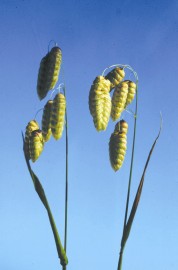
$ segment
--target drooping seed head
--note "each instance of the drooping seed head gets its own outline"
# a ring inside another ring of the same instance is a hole
[[[128,84],[124,81],[117,86],[116,87],[113,94],[112,101],[111,117],[113,120],[114,121],[120,118],[122,112],[124,111],[127,98],[128,94]]]
[[[37,92],[40,100],[41,100],[47,96],[48,91],[54,88],[58,80],[62,59],[62,53],[60,48],[58,47],[53,47],[49,53],[44,57],[43,57],[41,61],[39,70],[38,75],[37,88]]]
[[[44,145],[44,141],[42,133],[42,131],[38,129],[39,130],[36,130],[32,131],[32,132],[29,139],[29,147],[30,157],[33,162],[34,162],[38,159],[41,154],[42,150],[43,152]]]
[[[43,110],[42,123],[42,132],[45,143],[46,142],[50,139],[51,135],[51,130],[50,121],[52,109],[53,101],[51,100],[49,100],[46,104]]]
[[[110,116],[111,108],[111,98],[109,93],[110,89],[110,81],[106,79],[102,76],[97,76],[99,77],[96,77],[91,87],[89,95],[89,107],[91,115],[92,115],[94,124],[97,131],[101,131],[106,129],[107,127]]]
[[[109,143],[109,151],[110,161],[112,168],[116,171],[120,169],[123,163],[125,157],[127,146],[127,135],[128,125],[123,119],[116,124],[114,132],[111,135]]]
[[[125,77],[125,73],[124,69],[120,67],[117,67],[115,68],[108,73],[105,77],[107,79],[111,82],[111,85],[110,90],[111,90],[117,86],[123,79]]]
[[[65,118],[66,102],[65,96],[61,93],[58,93],[55,97],[53,101],[51,113],[50,122],[51,129],[53,137],[57,140],[61,138],[62,135],[65,122]]]
[[[125,106],[126,107],[132,102],[135,96],[136,91],[136,87],[137,88],[135,83],[129,80],[126,80],[128,81],[124,81],[128,84],[128,93]]]
[[[32,120],[27,124],[25,134],[25,143],[24,148],[25,154],[28,159],[30,159],[29,146],[29,139],[31,135],[31,134],[34,130],[38,130],[39,128],[39,126],[36,120]]]

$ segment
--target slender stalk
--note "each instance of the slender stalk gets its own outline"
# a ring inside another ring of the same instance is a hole
[[[66,105],[65,118],[65,123],[66,139],[66,173],[65,190],[65,217],[64,234],[64,249],[66,253],[67,247],[67,235],[68,219],[68,128],[67,111],[67,107]],[[63,89],[65,97],[66,97],[66,93],[65,82],[64,70],[62,68],[63,73],[63,77],[64,83]],[[64,270],[67,268],[63,269]]]
[[[66,138],[65,136],[66,144],[66,149],[65,153],[66,157],[66,170],[65,175],[66,173],[65,182],[65,214],[64,235],[64,250],[66,254],[67,248],[67,237],[68,219],[68,128],[67,111],[67,107],[66,105],[65,116],[65,130]],[[60,84],[59,87],[59,91],[62,87],[64,93],[65,99],[66,97],[66,91],[65,76],[63,67],[61,68],[63,80],[64,83]],[[66,270],[67,269],[66,265],[63,265],[62,270]]]
[[[130,190],[131,186],[132,174],[134,158],[135,143],[136,133],[137,117],[138,98],[138,94],[137,92],[138,92],[137,88],[138,90],[138,86],[137,84],[136,94],[136,103],[135,110],[134,127],[133,139],[132,148],[132,153],[131,157],[130,172],[129,177],[128,190],[127,195],[126,206],[124,222],[124,227],[123,231],[124,230],[126,225],[128,213],[128,209],[130,196]]]
[[[128,186],[127,195],[126,204],[125,213],[123,229],[122,239],[121,244],[119,256],[118,266],[118,270],[121,270],[122,268],[122,262],[124,246],[125,246],[124,239],[123,239],[126,226],[128,213],[129,201],[130,197],[130,193],[132,177],[133,166],[134,158],[135,143],[136,133],[137,118],[138,100],[138,78],[136,73],[129,67],[133,72],[137,80],[136,83],[136,102],[135,109],[134,126],[133,140],[132,147],[131,162],[130,166],[130,170]]]
[[[66,253],[67,245],[67,225],[68,209],[68,133],[67,116],[67,108],[66,110],[65,118],[66,122],[65,126],[66,132],[66,175],[65,192],[65,222],[64,239],[64,249]]]
[[[65,252],[64,253],[63,249],[60,239],[55,222],[50,209],[48,203],[47,205],[47,209],[48,215],[50,222],[54,237],[57,249],[59,255],[60,261],[61,264],[63,269],[66,269],[66,265],[63,264],[66,263],[67,263],[67,258]]]
[[[122,264],[123,250],[124,248],[121,246],[120,252],[118,265],[118,269],[122,270],[120,269],[122,269]]]

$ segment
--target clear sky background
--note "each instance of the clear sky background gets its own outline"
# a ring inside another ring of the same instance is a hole
[[[49,41],[54,38],[63,52],[63,67],[66,85],[69,132],[69,217],[67,254],[69,259],[68,270],[75,270],[113,270],[117,268],[124,213],[128,179],[133,127],[133,116],[124,112],[124,118],[129,124],[128,149],[123,168],[116,173],[110,167],[108,152],[108,140],[114,128],[114,122],[110,122],[105,132],[96,133],[88,107],[88,94],[93,80],[108,66],[119,63],[131,65],[139,75],[139,100],[135,159],[131,195],[131,203],[134,197],[150,147],[159,129],[161,110],[163,117],[163,130],[150,162],[140,203],[124,255],[123,270],[148,270],[152,269],[163,270],[178,270],[177,246],[178,240],[178,98],[177,90],[178,30],[178,2],[174,0],[153,1],[143,0],[84,1],[76,0],[67,1],[28,0],[21,1],[0,0],[0,32],[1,36],[0,49],[1,124],[0,141],[1,164],[0,179],[0,270],[54,270],[61,269],[59,262],[53,237],[46,212],[33,187],[23,156],[21,130],[25,131],[26,124],[33,119],[37,110],[44,106],[50,95],[40,102],[36,92],[37,77],[40,60],[47,53]],[[64,232],[64,193],[65,171],[65,135],[57,143],[53,138],[45,145],[45,149],[37,162],[31,166],[42,182],[52,209],[62,240]],[[41,121],[42,111],[37,115],[37,121]],[[58,84],[65,81],[61,73]],[[129,109],[135,109],[133,104]]]

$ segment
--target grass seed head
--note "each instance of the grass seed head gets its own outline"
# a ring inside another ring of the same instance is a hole
[[[122,112],[124,111],[127,98],[128,94],[128,84],[124,81],[117,86],[116,87],[113,94],[112,101],[111,118],[115,121],[120,118]]]
[[[109,143],[109,151],[110,161],[112,168],[116,171],[120,169],[124,161],[125,156],[127,147],[127,138],[128,124],[123,119],[116,124],[114,132],[111,135]]]
[[[30,157],[33,162],[34,162],[38,159],[41,154],[42,150],[43,152],[44,145],[44,141],[42,133],[42,131],[38,129],[39,130],[36,130],[32,131],[32,132],[29,139],[29,147]]]
[[[102,76],[98,76],[94,81],[91,87],[89,95],[89,107],[91,115],[92,115],[94,124],[97,131],[105,130],[107,127],[109,121],[111,110],[111,98],[109,93],[110,91],[110,81],[106,79]]]
[[[66,102],[65,96],[61,93],[58,93],[55,97],[53,101],[53,103],[51,113],[50,122],[52,134],[53,136],[56,140],[60,139],[62,135],[65,122],[65,118]]]
[[[43,57],[41,61],[39,70],[38,74],[37,87],[37,92],[40,100],[41,100],[47,96],[48,91],[54,88],[58,80],[62,59],[62,53],[60,48],[58,47],[53,47],[49,53],[44,57]]]
[[[133,82],[129,80],[126,80],[128,81],[124,81],[128,84],[128,93],[125,106],[126,107],[132,102],[135,96],[136,90],[136,84]]]
[[[39,126],[36,120],[32,120],[27,124],[25,134],[25,143],[24,147],[26,158],[27,156],[29,160],[30,159],[29,144],[29,139],[31,135],[31,134],[34,130],[38,130],[39,128]]]
[[[110,90],[111,90],[117,86],[123,79],[125,76],[125,72],[123,68],[117,67],[115,68],[108,73],[105,77],[107,79],[111,82],[111,85]]]
[[[46,104],[43,110],[42,123],[42,132],[45,143],[46,142],[50,139],[51,135],[51,131],[50,120],[52,109],[53,101],[51,100],[49,100]]]

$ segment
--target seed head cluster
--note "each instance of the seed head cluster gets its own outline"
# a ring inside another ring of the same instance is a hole
[[[39,125],[36,120],[31,120],[26,127],[25,136],[24,149],[26,158],[31,159],[33,163],[38,159],[42,152],[44,147],[45,142],[46,142],[50,139],[51,135],[57,140],[61,138],[63,132],[65,121],[66,102],[65,95],[61,93],[58,93],[53,100],[48,100],[45,105],[43,109],[43,113],[41,123],[41,130]],[[48,91],[54,88],[58,80],[59,73],[62,59],[62,55],[61,51],[59,47],[54,47],[46,56],[42,58],[38,74],[37,87],[37,92],[40,100],[46,97]]]
[[[136,93],[136,83],[130,80],[123,80],[126,76],[124,68],[118,66],[112,70],[105,76],[97,76],[94,81],[90,89],[89,96],[89,107],[90,113],[93,119],[94,125],[97,131],[104,131],[107,127],[109,122],[110,116],[113,121],[119,120],[122,114],[129,104],[131,104],[133,100]],[[128,125],[125,120],[121,120],[116,124],[114,132],[111,135],[109,143],[109,150],[110,162],[112,167],[116,172],[122,165],[125,157],[127,142],[127,133]]]

